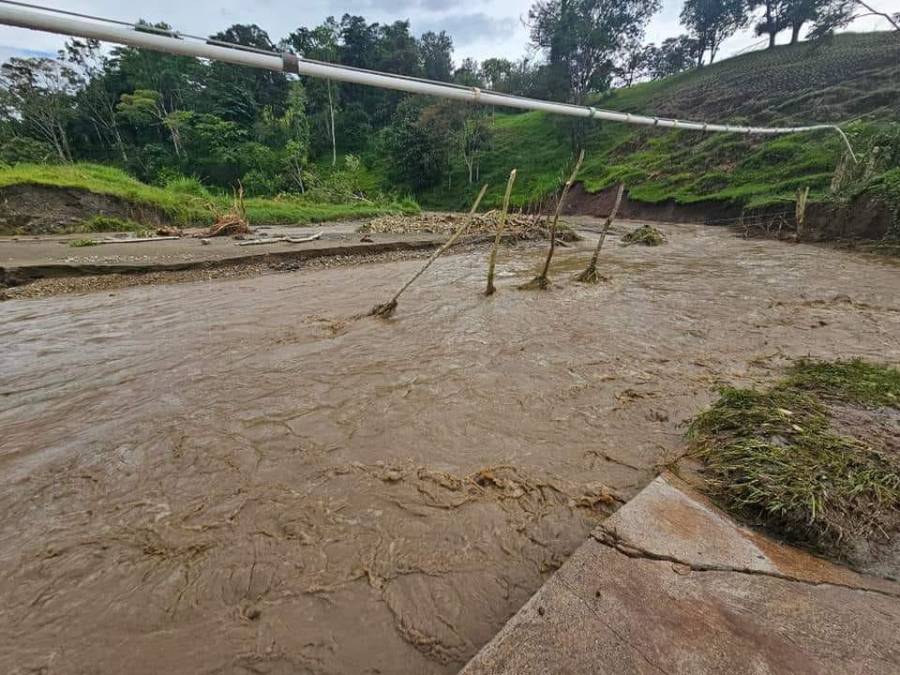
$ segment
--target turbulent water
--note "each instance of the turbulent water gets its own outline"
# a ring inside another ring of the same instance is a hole
[[[119,292],[0,303],[0,669],[4,672],[84,672],[449,673],[458,670],[607,514],[641,487],[682,448],[683,422],[712,399],[719,384],[770,381],[789,358],[852,356],[900,362],[900,268],[889,263],[810,246],[738,240],[725,230],[675,225],[665,229],[671,243],[658,248],[620,247],[612,239],[601,260],[612,281],[594,287],[568,281],[587,261],[591,242],[558,252],[553,289],[541,293],[514,290],[539,267],[540,251],[528,249],[502,253],[497,295],[483,297],[484,253],[442,259],[403,298],[393,320],[352,318],[385,299],[420,263],[413,261],[272,275],[236,281],[131,288]]]

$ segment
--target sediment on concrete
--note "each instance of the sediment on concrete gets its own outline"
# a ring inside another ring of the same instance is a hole
[[[596,673],[798,672],[803,673],[840,672],[894,673],[900,669],[900,585],[892,580],[862,575],[774,541],[740,526],[673,476],[659,477],[597,530],[462,671],[465,675],[591,672]]]
[[[415,241],[398,241],[352,244],[342,244],[295,250],[283,250],[232,256],[218,259],[202,259],[179,262],[119,263],[86,263],[82,262],[35,264],[16,266],[0,267],[0,284],[8,286],[22,285],[38,279],[87,276],[110,274],[138,274],[158,272],[173,272],[189,270],[207,270],[265,262],[298,262],[317,258],[339,256],[369,255],[400,251],[413,251],[433,248],[442,242],[439,238]]]

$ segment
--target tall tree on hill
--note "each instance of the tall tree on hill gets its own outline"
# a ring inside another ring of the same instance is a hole
[[[709,52],[710,57],[709,62],[713,62],[723,41],[748,24],[749,15],[745,0],[686,0],[680,16],[681,22],[698,42],[697,68],[702,67],[705,54]]]
[[[782,17],[783,12],[784,0],[749,0],[749,9],[754,10],[763,7],[763,15],[760,21],[755,25],[755,33],[758,35],[768,35],[768,48],[775,48],[777,34],[784,29],[784,25]]]
[[[615,70],[616,59],[621,55],[625,46],[641,38],[647,23],[660,6],[660,0],[536,0],[528,14],[532,43],[544,52],[548,60],[549,94],[577,103],[583,102],[587,94],[607,90]]]
[[[669,38],[663,41],[659,47],[653,47],[651,54],[650,75],[651,79],[661,79],[687,70],[693,66],[696,61],[696,55],[698,47],[696,40],[687,35],[682,35],[677,37]]]
[[[439,33],[429,31],[421,35],[419,46],[425,78],[447,82],[451,80],[453,69],[452,57],[453,47],[452,39],[443,30]]]
[[[900,12],[893,14],[879,11],[863,0],[822,0],[822,5],[818,10],[814,19],[810,35],[811,39],[818,39],[832,34],[837,28],[841,28],[864,16],[878,16],[887,21],[896,31],[900,32]]]

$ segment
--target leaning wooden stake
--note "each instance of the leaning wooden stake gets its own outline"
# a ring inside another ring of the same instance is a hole
[[[600,252],[612,223],[616,217],[622,201],[624,192],[624,184],[620,184],[617,193],[613,208],[606,220],[596,247],[588,267],[575,278],[576,281],[587,283],[598,283],[602,277],[597,270],[597,265]]]
[[[368,316],[388,317],[396,309],[400,295],[420,276],[424,273],[431,264],[444,252],[457,241],[462,234],[468,229],[487,189],[488,185],[486,183],[481,189],[465,220],[446,242],[434,253],[430,257],[426,262],[395,294],[389,302],[377,305],[370,310]]]
[[[795,212],[796,222],[796,241],[801,241],[805,232],[805,228],[806,210],[810,188],[807,186],[804,188],[798,188],[797,192]]]
[[[490,253],[486,288],[485,295],[491,296],[496,290],[493,284],[497,252],[501,239],[502,233],[506,223],[510,197],[512,188],[516,178],[516,169],[513,169],[510,173],[503,201],[502,209],[498,223],[495,240]]]
[[[564,186],[556,207],[550,230],[550,244],[547,256],[542,270],[540,274],[530,281],[520,286],[520,290],[540,290],[548,288],[550,284],[549,279],[549,269],[556,245],[556,236],[559,217],[564,203],[568,193],[571,188],[580,169],[584,158],[584,150],[581,150],[572,172]]]

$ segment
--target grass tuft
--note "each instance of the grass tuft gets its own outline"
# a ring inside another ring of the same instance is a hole
[[[747,517],[794,542],[809,545],[822,554],[840,558],[847,556],[851,541],[879,538],[895,522],[900,508],[900,454],[895,450],[875,447],[865,439],[839,434],[832,421],[832,404],[900,407],[900,373],[896,369],[858,361],[832,362],[800,361],[782,382],[767,391],[724,388],[717,403],[693,420],[688,431],[696,455],[704,462],[708,488],[736,514]]]
[[[795,365],[787,382],[787,386],[815,393],[827,398],[872,407],[900,407],[900,371],[894,368],[868,363],[860,359],[846,361],[824,362],[803,360]]]
[[[631,245],[638,244],[646,246],[659,246],[665,243],[665,238],[661,231],[654,227],[649,225],[644,225],[624,235],[622,241],[623,245]]]

